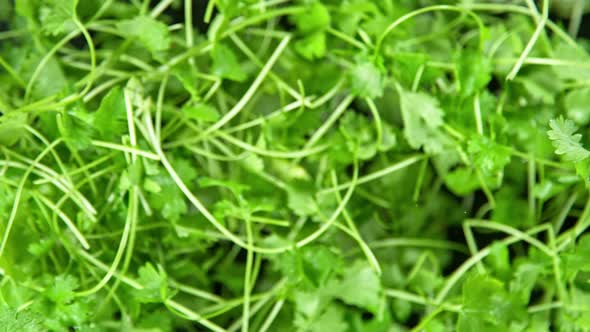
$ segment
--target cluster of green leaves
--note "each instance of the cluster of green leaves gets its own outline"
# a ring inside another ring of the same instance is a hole
[[[590,236],[585,233],[590,224],[590,42],[578,34],[583,7],[548,6],[548,1],[471,1],[399,0],[232,0],[202,1],[0,0],[0,331],[329,331],[334,332],[437,331],[590,331]]]

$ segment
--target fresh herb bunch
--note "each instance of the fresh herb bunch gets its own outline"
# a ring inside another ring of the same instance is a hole
[[[584,234],[590,225],[590,131],[590,48],[583,22],[584,4],[553,6],[548,1],[368,0],[219,0],[215,1],[147,0],[0,0],[0,331],[368,331],[590,331],[590,236]]]

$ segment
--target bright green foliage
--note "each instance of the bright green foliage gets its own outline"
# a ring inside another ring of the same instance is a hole
[[[531,217],[528,210],[528,202],[524,199],[518,198],[518,193],[512,188],[507,187],[499,190],[496,196],[496,205],[492,214],[492,219],[495,221],[517,227],[528,225]]]
[[[90,146],[92,137],[95,135],[95,129],[88,120],[84,118],[87,114],[84,109],[77,108],[70,111],[64,112],[58,120],[58,125],[65,141],[76,150],[84,149]]]
[[[550,130],[547,132],[549,137],[553,142],[553,144],[556,148],[555,153],[559,155],[563,155],[566,160],[573,162],[579,162],[584,160],[590,156],[590,152],[583,147],[581,143],[582,135],[575,133],[577,129],[573,121],[568,119],[558,118],[549,122]]]
[[[342,332],[347,331],[348,327],[344,315],[344,310],[343,310],[337,306],[330,306],[324,311],[319,311],[314,307],[309,308],[315,304],[307,303],[302,303],[301,306],[303,310],[300,315],[295,318],[295,326],[301,331],[319,332],[324,331],[337,331]],[[300,302],[306,302],[310,301],[313,302],[318,300],[311,298],[301,298]]]
[[[212,60],[212,73],[220,77],[240,82],[246,80],[246,74],[242,67],[238,61],[232,49],[227,46],[223,44],[215,45],[211,54]]]
[[[64,91],[68,90],[68,83],[61,67],[54,57],[50,57],[45,65],[40,69],[39,74],[36,80],[32,85],[31,94],[34,98],[40,98],[49,97]],[[15,52],[14,57],[18,59],[15,62],[15,70],[17,70],[20,76],[26,79],[31,78],[34,72],[38,67],[42,60],[42,54],[34,50],[25,49],[21,49],[20,52]]]
[[[457,331],[510,331],[520,324],[518,320],[523,317],[525,310],[524,306],[520,303],[513,293],[508,292],[502,282],[489,276],[483,275],[476,275],[469,278],[465,283],[463,287],[463,304],[457,325]]]
[[[306,59],[311,60],[318,58],[322,58],[326,53],[326,35],[321,32],[316,32],[305,37],[295,42],[294,46],[297,52]]]
[[[90,299],[76,299],[75,292],[79,286],[79,280],[70,275],[60,275],[53,278],[48,278],[45,291],[43,293],[45,299],[33,306],[33,310],[42,313],[45,317],[42,324],[51,331],[57,330],[57,331],[65,329],[69,326],[76,325],[78,326],[86,323],[92,312],[92,306],[87,301]]]
[[[521,303],[529,303],[534,287],[539,280],[545,268],[543,265],[533,262],[521,261],[514,266],[512,271],[513,277],[509,286],[509,291],[516,294],[518,296]],[[501,249],[500,250],[504,251],[504,257],[507,250]]]
[[[469,96],[474,94],[485,88],[488,83],[491,79],[491,68],[490,59],[484,55],[478,52],[467,50],[458,53],[456,61],[457,78],[459,82],[459,88],[462,96]]]
[[[138,281],[143,285],[143,289],[134,292],[136,300],[142,303],[147,303],[160,302],[166,299],[167,295],[167,284],[166,275],[160,270],[159,272],[151,263],[146,263],[145,265],[139,268],[138,275]]]
[[[588,18],[551,0],[548,17],[543,17],[543,1],[327,0],[106,1],[96,0],[0,0],[0,332],[130,331],[135,332],[213,331],[358,332],[426,331],[590,332],[590,236],[590,139],[590,44],[587,31]]]
[[[477,136],[469,141],[467,151],[472,157],[475,166],[486,175],[494,175],[503,170],[506,165],[510,162],[510,155],[506,148],[492,141],[486,137],[481,137]]]
[[[241,15],[247,12],[248,8],[257,3],[257,0],[219,0],[215,2],[217,8],[226,16],[231,17]]]
[[[53,302],[60,304],[64,304],[68,303],[73,299],[75,294],[74,291],[79,286],[77,279],[68,275],[63,276],[57,276],[50,286],[45,292],[45,296]]]
[[[218,120],[220,116],[218,111],[213,107],[209,105],[202,103],[197,103],[197,104],[184,107],[183,110],[187,117],[191,119],[198,120],[206,122],[214,122]]]
[[[288,205],[291,210],[296,214],[302,216],[309,216],[314,215],[317,211],[317,205],[312,196],[312,191],[305,188],[300,188],[294,187],[288,191]]]
[[[404,135],[410,146],[415,149],[423,148],[427,153],[434,154],[438,154],[444,150],[449,141],[445,134],[439,129],[443,122],[443,112],[440,108],[437,100],[433,97],[423,93],[416,93],[403,90],[400,94],[400,106],[404,123]]]
[[[164,174],[164,170],[160,169],[156,169],[147,177],[146,183],[154,190],[150,190],[148,197],[151,207],[160,212],[161,216],[170,221],[177,221],[183,215],[187,213],[188,207],[181,191],[172,179]],[[174,161],[179,170],[182,180],[189,183],[196,178],[196,173],[186,160],[179,159]]]
[[[16,310],[3,307],[4,308],[0,308],[0,332],[11,332],[15,331],[24,332],[34,332],[41,331],[43,328],[41,324],[41,317],[32,313],[28,310],[17,312]]]
[[[108,93],[102,100],[98,109],[94,114],[94,119],[93,126],[99,131],[101,138],[109,140],[115,139],[125,133],[127,129],[127,118],[125,102],[123,92],[120,88],[114,88],[108,92]]]
[[[566,109],[568,118],[572,119],[576,124],[581,125],[587,125],[590,121],[590,88],[582,88],[570,91],[565,97],[564,102],[564,106]]]
[[[310,1],[311,4],[308,5],[303,13],[294,16],[293,20],[298,30],[303,33],[307,33],[315,31],[322,30],[326,28],[330,25],[330,14],[327,7],[319,1]]]
[[[170,46],[170,39],[168,29],[166,25],[147,16],[139,16],[132,19],[124,20],[117,22],[117,28],[121,33],[130,37],[131,38],[135,38],[146,48],[152,52],[162,51],[168,49]]]
[[[451,190],[454,194],[459,195],[465,195],[473,192],[481,187],[481,183],[477,177],[477,171],[471,167],[459,167],[446,174],[445,178],[445,182],[449,190]]]
[[[347,304],[356,306],[371,312],[377,314],[381,300],[381,287],[379,278],[373,269],[365,263],[356,262],[355,264],[345,269],[342,278],[327,285],[327,292],[331,293],[334,297],[339,299]]]
[[[321,58],[325,56],[327,47],[326,42],[327,37],[325,31],[330,25],[331,19],[329,9],[319,1],[311,1],[306,7],[303,13],[293,16],[292,19],[298,31],[302,37],[294,43],[294,47],[297,52],[306,59],[311,60]]]
[[[8,146],[12,145],[18,141],[25,133],[24,125],[26,124],[26,114],[18,113],[10,113],[0,118],[0,144],[3,145]]]
[[[52,35],[56,35],[70,32],[76,28],[76,26],[73,20],[76,15],[76,8],[78,4],[78,0],[50,0],[48,1],[44,1],[42,6],[39,11],[40,20],[44,31]]]
[[[486,262],[494,272],[494,274],[501,279],[504,280],[508,279],[510,277],[511,269],[510,263],[509,252],[508,247],[500,243],[496,243],[491,246],[490,251],[490,255],[486,258]]]
[[[348,150],[352,153],[357,152],[358,158],[367,160],[373,158],[377,152],[378,147],[381,151],[386,151],[394,147],[396,143],[396,138],[390,127],[386,125],[382,130],[381,142],[377,142],[377,135],[375,127],[366,117],[352,112],[350,112],[343,115],[339,125],[340,132],[346,142]]]
[[[384,84],[384,79],[380,70],[376,65],[369,60],[362,57],[351,69],[349,79],[351,87],[351,92],[358,97],[365,97],[374,98],[383,96]]]
[[[590,251],[590,237],[586,235],[581,237],[573,250],[570,252],[565,253],[563,258],[565,267],[566,278],[573,278],[578,271],[590,272],[590,261],[587,256]]]

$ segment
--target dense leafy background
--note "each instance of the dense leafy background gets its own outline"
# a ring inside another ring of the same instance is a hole
[[[236,0],[198,1],[0,0],[0,331],[395,331],[590,331],[590,196],[590,134],[590,61],[587,23],[580,20],[585,9],[574,2],[495,1],[365,0]]]

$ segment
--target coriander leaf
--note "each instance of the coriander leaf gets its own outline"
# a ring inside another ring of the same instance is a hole
[[[167,25],[148,16],[138,16],[132,19],[123,20],[116,23],[116,27],[124,34],[132,38],[136,38],[145,47],[153,53],[166,50],[170,47],[170,38]]]
[[[543,266],[534,262],[522,261],[517,266],[512,268],[513,277],[509,285],[509,290],[511,293],[515,293],[519,296],[521,303],[529,303],[533,290],[538,280],[542,275],[544,270]]]
[[[311,180],[311,177],[307,170],[303,167],[284,160],[278,159],[274,159],[271,164],[273,171],[280,175],[282,178],[294,181],[303,181],[303,182]]]
[[[93,123],[103,139],[114,140],[118,138],[125,133],[128,129],[126,109],[123,92],[118,86],[108,92],[106,96],[102,99],[99,107],[97,111],[94,115],[94,119]]]
[[[156,194],[160,192],[161,192],[161,188],[158,183],[148,178],[146,179],[144,179],[143,185],[143,189],[147,191],[148,192]]]
[[[182,85],[190,94],[193,100],[199,100],[200,98],[198,90],[198,80],[195,75],[194,71],[195,71],[194,67],[187,64],[183,64],[177,66],[173,68],[172,73],[174,77],[180,81]]]
[[[496,242],[491,245],[490,254],[486,258],[486,263],[490,265],[493,270],[495,275],[502,280],[506,280],[510,275],[511,269],[509,257],[509,253],[508,249],[506,245],[499,242]]]
[[[359,159],[366,160],[371,159],[377,152],[376,135],[374,132],[374,124],[370,123],[367,117],[354,112],[347,112],[341,117],[339,125],[339,129],[344,136],[345,140],[347,143],[349,151],[354,154],[355,150]]]
[[[281,254],[277,259],[273,260],[275,267],[283,273],[294,286],[304,288],[321,289],[326,286],[340,269],[343,263],[338,251],[323,245],[317,245],[313,244],[303,248]],[[281,243],[281,245],[288,245],[288,243]]]
[[[81,326],[86,324],[91,316],[91,314],[96,308],[96,303],[90,298],[81,298],[66,304],[53,304],[41,302],[36,303],[32,306],[35,308],[45,316],[43,322],[44,326],[48,328],[51,331],[62,331],[67,330],[73,326]]]
[[[146,332],[170,332],[174,331],[173,317],[169,315],[169,311],[164,309],[160,309],[152,312],[147,312],[144,319],[143,317],[138,324],[137,328],[134,330],[138,330]]]
[[[188,118],[205,122],[214,122],[216,121],[221,117],[217,109],[207,104],[201,103],[196,103],[198,104],[183,107],[182,111],[186,114]]]
[[[39,99],[46,97],[53,96],[68,90],[68,83],[63,70],[59,63],[53,55],[45,64],[40,71],[33,85],[31,96]],[[43,58],[43,54],[36,52],[38,51],[29,50],[18,55],[21,57],[18,68],[20,75],[25,79],[31,78],[34,72],[40,64]]]
[[[432,319],[426,326],[424,331],[427,332],[444,332],[449,330],[450,328],[448,323],[444,323],[439,319]]]
[[[303,270],[307,279],[312,282],[315,287],[320,288],[324,287],[341,267],[343,263],[338,250],[326,246],[312,245],[300,251],[300,257],[298,257],[302,262]]]
[[[44,239],[36,243],[32,243],[29,245],[27,250],[33,255],[37,257],[41,257],[46,255],[54,246],[55,245],[55,241],[51,239]]]
[[[523,92],[520,92],[527,101],[535,103],[540,102],[547,104],[555,104],[556,94],[560,92],[563,88],[563,81],[553,79],[554,75],[552,69],[545,67],[540,67],[530,72],[526,72],[522,75],[519,75],[515,80],[522,88]]]
[[[461,332],[474,331],[506,331],[511,322],[521,318],[525,315],[526,310],[523,304],[519,302],[515,295],[507,292],[502,282],[487,275],[480,274],[469,277],[465,282],[463,286],[463,306],[457,324],[457,330]]]
[[[258,0],[217,0],[215,3],[219,9],[225,16],[232,17],[242,15],[247,11],[249,6],[253,4],[257,3]]]
[[[198,174],[196,170],[191,161],[182,157],[178,156],[179,157],[172,158],[171,162],[173,166],[180,176],[184,183],[189,184],[196,179]]]
[[[338,16],[335,17],[334,22],[338,27],[340,29],[347,34],[352,35],[356,34],[358,28],[364,20],[378,15],[381,11],[377,4],[369,1],[355,0],[353,1],[346,1],[338,3],[340,6],[337,12]]]
[[[313,322],[308,331],[315,332],[322,332],[326,331],[343,332],[348,331],[348,325],[345,320],[345,315],[343,311],[336,306],[332,305]]]
[[[214,75],[231,80],[239,82],[246,81],[247,75],[243,68],[240,64],[235,54],[232,49],[225,45],[218,42],[213,48],[211,53],[212,63],[212,71]]]
[[[5,276],[3,282],[0,286],[0,311],[4,308],[16,308],[20,307],[28,301],[38,295],[37,293],[16,282],[17,281],[8,275],[17,269],[6,269],[6,264],[7,260],[3,260],[2,264],[2,268],[5,268]],[[0,327],[2,326],[0,323]]]
[[[0,117],[0,145],[9,146],[13,145],[20,139],[25,135],[26,131],[25,127],[27,123],[27,116],[25,113],[11,112]]]
[[[563,42],[559,42],[555,48],[554,55],[557,59],[561,59],[575,63],[584,63],[590,61],[590,56],[585,48]],[[558,68],[553,68],[553,73],[550,77],[555,77],[555,75],[563,80],[569,79],[579,81],[584,81],[590,79],[590,69],[573,65],[569,65],[567,66],[561,66]]]
[[[492,212],[492,220],[515,227],[527,226],[532,222],[531,217],[528,212],[528,204],[527,200],[519,198],[518,191],[506,186],[499,190],[496,196],[496,205]]]
[[[406,322],[409,318],[412,312],[412,303],[409,302],[405,300],[398,299],[394,299],[392,303],[392,306],[394,314],[398,321],[402,322]]]
[[[245,158],[244,158],[240,160],[240,164],[245,169],[249,171],[254,173],[261,172],[264,170],[264,160],[257,155],[253,153],[248,153]]]
[[[413,84],[417,74],[420,70],[424,70],[424,66],[429,58],[427,54],[419,53],[414,53],[396,52],[392,57],[393,62],[393,66],[392,70],[397,79],[398,79],[405,85],[403,86],[409,87]],[[421,77],[421,82],[424,82],[429,77]]]
[[[27,310],[19,311],[5,307],[0,307],[0,332],[39,332],[47,330],[42,327],[42,317],[38,314]]]
[[[440,109],[438,101],[435,98],[422,93],[405,92],[407,93],[402,94],[402,108],[410,108],[410,104],[411,102],[416,112],[424,122],[427,127],[432,128],[437,128],[443,124],[443,113],[442,109]]]
[[[302,314],[309,317],[309,316],[313,317],[321,308],[322,299],[318,293],[304,292],[298,291],[295,295],[295,302],[297,307],[297,311]]]
[[[468,146],[468,153],[472,156],[474,164],[487,176],[494,175],[503,171],[504,167],[510,162],[510,154],[507,149],[486,137],[482,136],[476,136],[469,141]]]
[[[144,287],[140,290],[134,290],[134,297],[141,303],[153,303],[160,302],[167,297],[167,276],[161,269],[157,270],[152,264],[148,262],[139,268],[138,273],[139,277],[138,282]]]
[[[327,331],[344,332],[348,330],[348,325],[344,320],[344,313],[340,306],[329,303],[329,299],[318,293],[310,293],[298,291],[295,295],[296,312],[295,317],[294,324],[298,331],[321,332]]]
[[[424,148],[425,151],[431,154],[436,154],[441,152],[447,148],[451,143],[450,139],[438,129],[443,125],[443,112],[439,105],[438,101],[432,96],[422,93],[411,92],[402,90],[400,93],[400,100],[402,116],[404,124],[404,135],[410,146],[415,149]]]
[[[203,177],[198,180],[199,185],[203,188],[214,187],[221,187],[225,188],[229,190],[237,197],[241,196],[243,192],[250,190],[249,186],[244,184],[229,180],[223,180],[215,179],[207,177]]]
[[[44,291],[44,295],[53,302],[57,304],[67,304],[75,298],[75,291],[79,285],[78,279],[70,275],[58,275],[54,279],[47,289]]]
[[[392,126],[387,123],[383,123],[382,128],[382,136],[381,141],[378,147],[380,152],[381,151],[388,151],[392,149],[397,146],[397,138],[396,133],[393,128]]]
[[[58,116],[58,123],[60,123],[60,130],[64,138],[68,145],[77,150],[82,150],[90,147],[92,138],[95,134],[95,129],[91,124],[89,119],[88,119],[84,110],[77,108],[59,115]],[[82,118],[86,116],[86,119]]]
[[[227,217],[233,217],[241,219],[246,219],[250,215],[250,211],[246,208],[239,206],[228,200],[221,200],[216,202],[214,211],[215,217],[221,220],[225,219]]]
[[[562,254],[564,263],[565,277],[571,279],[578,273],[584,271],[590,272],[590,261],[589,257],[590,249],[590,235],[583,235],[578,241],[574,248],[571,250]]]
[[[573,162],[581,162],[590,156],[590,152],[584,148],[580,142],[582,135],[580,134],[575,134],[577,129],[573,121],[568,119],[566,121],[562,116],[556,119],[550,120],[549,124],[551,128],[547,133],[555,148],[556,148],[555,153],[559,155],[563,155],[566,160]]]
[[[435,296],[436,290],[440,288],[441,285],[443,285],[444,281],[439,271],[438,271],[433,267],[429,268],[424,268],[417,272],[413,277],[408,284],[408,287],[418,293],[420,293],[431,297]]]
[[[590,123],[590,88],[580,88],[568,92],[564,99],[564,104],[567,114],[568,118],[572,119],[576,124],[584,126]]]
[[[159,211],[164,218],[171,221],[178,221],[178,219],[188,211],[188,207],[185,201],[184,195],[182,193],[171,178],[165,175],[158,174],[148,178],[155,183],[160,189],[158,192],[150,192],[148,195],[149,202],[151,207]]]
[[[459,86],[462,96],[465,97],[472,95],[485,87],[491,79],[491,67],[490,58],[478,52],[467,50],[461,50],[456,57],[455,63],[457,71],[457,78],[459,82]]]
[[[296,51],[307,60],[311,60],[323,58],[326,53],[326,34],[323,32],[316,32],[300,39],[295,42],[294,46]]]
[[[588,330],[590,323],[585,315],[574,310],[570,309],[566,309],[559,312],[556,321],[558,320],[561,331],[574,332]],[[569,291],[572,305],[580,304],[585,303],[590,299],[590,294],[587,292],[577,287],[572,287]]]
[[[44,31],[49,34],[56,35],[71,32],[77,28],[74,19],[76,12],[76,8],[78,4],[78,0],[46,0],[40,10],[40,19]]]
[[[563,184],[553,180],[549,179],[545,179],[537,183],[533,191],[535,197],[543,201],[547,201],[549,199],[564,191],[567,187]]]
[[[314,215],[318,212],[318,208],[317,203],[314,198],[312,192],[309,187],[299,186],[294,186],[287,191],[288,199],[288,206],[293,212],[295,214],[299,216],[309,216]]]
[[[292,17],[293,20],[298,30],[302,33],[307,34],[307,33],[325,30],[330,24],[331,19],[330,14],[326,6],[325,6],[319,1],[314,1],[309,5],[308,5],[304,13],[299,14]]]
[[[383,75],[381,71],[377,66],[367,59],[361,58],[351,69],[349,73],[349,82],[351,91],[355,96],[362,97],[376,98],[382,96],[385,85]]]
[[[381,300],[381,286],[379,278],[369,264],[363,261],[356,261],[353,265],[345,269],[341,280],[337,281],[332,281],[327,287],[327,292],[333,296],[340,299],[348,304],[357,306],[376,314],[378,310]]]
[[[30,21],[34,20],[36,5],[37,5],[35,0],[16,0],[14,1],[15,5],[15,12],[19,15],[26,18]]]

